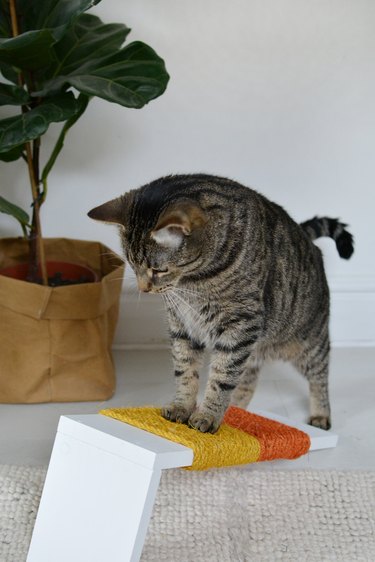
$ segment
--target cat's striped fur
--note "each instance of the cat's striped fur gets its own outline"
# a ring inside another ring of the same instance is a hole
[[[203,432],[216,432],[230,403],[246,407],[253,394],[261,365],[267,359],[282,359],[291,361],[308,380],[310,391],[310,424],[327,429],[331,426],[328,390],[329,336],[328,332],[329,294],[321,252],[311,241],[318,236],[334,237],[341,257],[349,258],[353,250],[352,237],[336,219],[316,218],[299,225],[280,207],[255,191],[229,179],[205,175],[179,175],[161,178],[93,210],[90,217],[120,224],[124,253],[136,273],[141,290],[163,293],[167,310],[172,347],[176,388],[174,400],[161,411],[166,419],[187,423]],[[205,347],[210,347],[212,355],[209,378],[202,403],[197,407],[199,372]]]

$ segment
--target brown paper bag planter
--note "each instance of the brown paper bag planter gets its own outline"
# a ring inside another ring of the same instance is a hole
[[[106,400],[113,394],[115,387],[115,376],[111,350],[118,314],[124,265],[109,249],[100,243],[58,238],[44,240],[47,259],[73,262],[90,267],[98,276],[98,282],[56,287],[43,286],[0,275],[0,403],[66,402],[75,401]],[[24,239],[9,238],[0,240],[0,269],[27,261],[28,245]]]

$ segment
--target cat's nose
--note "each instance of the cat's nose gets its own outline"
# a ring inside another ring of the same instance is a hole
[[[150,292],[152,288],[152,282],[148,279],[142,278],[138,278],[138,289],[142,292]]]

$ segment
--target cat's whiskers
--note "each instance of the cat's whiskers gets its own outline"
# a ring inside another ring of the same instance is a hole
[[[123,281],[124,281],[124,276],[119,276],[121,277],[117,277],[110,280],[111,282],[115,282],[120,280]]]
[[[167,300],[168,303],[171,309],[179,316],[180,316],[184,315],[184,311],[183,311],[180,303],[175,299],[175,294],[174,296],[172,296],[171,291],[167,293],[163,293],[163,296],[166,296]]]
[[[164,302],[165,306],[171,308],[173,311],[178,312],[178,310],[175,303],[172,298],[172,297],[169,292],[168,294],[166,291],[166,293],[162,293],[162,295]]]
[[[177,286],[173,287],[173,290],[183,292],[190,293],[196,295],[200,294],[197,291],[183,287],[175,287]]]
[[[170,290],[170,294],[172,293],[178,300],[184,306],[192,312],[196,317],[196,319],[200,319],[200,315],[198,311],[191,306],[182,296],[172,290],[171,292]]]
[[[167,304],[174,310],[176,310],[176,304],[172,296],[170,291],[166,292],[161,293],[162,297],[166,304]]]
[[[126,263],[126,262],[125,258],[115,252],[111,251],[105,252],[103,251],[99,254],[102,256],[109,256],[113,258],[111,259],[117,259],[124,263]]]
[[[175,300],[177,309],[179,312],[180,319],[184,319],[184,324],[185,328],[188,332],[192,338],[205,340],[207,333],[204,320],[198,310],[197,310],[180,295],[172,291],[168,294],[172,297],[171,293],[173,293],[173,299]]]
[[[131,276],[127,276],[126,279],[126,283],[128,287],[134,288],[138,286],[137,280]]]
[[[188,295],[192,295],[194,298],[204,300],[206,301],[207,299],[205,296],[196,291],[189,289],[178,287],[174,287],[173,290],[174,291]]]

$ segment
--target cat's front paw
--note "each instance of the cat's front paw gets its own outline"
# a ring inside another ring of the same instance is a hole
[[[194,408],[189,409],[189,408],[181,405],[172,403],[172,404],[162,407],[161,411],[161,415],[166,419],[173,422],[182,423],[187,423],[189,419]]]
[[[196,410],[190,417],[188,421],[188,425],[193,428],[198,430],[204,433],[215,433],[219,429],[221,422],[221,418],[215,417],[213,414],[198,410]]]

